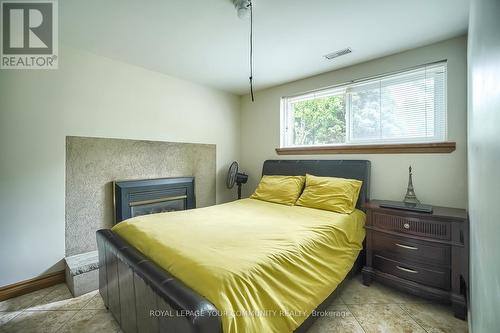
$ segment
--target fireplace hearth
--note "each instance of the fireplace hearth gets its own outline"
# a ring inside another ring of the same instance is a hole
[[[115,181],[113,184],[113,190],[115,217],[114,222],[115,224],[132,217],[143,215],[150,214],[191,209],[196,207],[194,191],[194,177],[177,177],[175,178],[166,178],[125,181]]]

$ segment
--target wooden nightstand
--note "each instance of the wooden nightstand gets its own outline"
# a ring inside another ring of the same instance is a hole
[[[445,302],[451,302],[456,317],[465,319],[467,314],[467,307],[466,303],[468,280],[468,222],[466,210],[461,209],[438,207],[434,207],[433,213],[422,213],[385,208],[379,206],[380,201],[372,200],[365,205],[367,210],[366,237],[366,264],[362,270],[364,284],[369,285],[373,279],[402,290],[429,299]]]

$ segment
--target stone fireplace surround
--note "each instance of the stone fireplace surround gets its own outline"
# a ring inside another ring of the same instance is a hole
[[[66,215],[65,234],[66,256],[70,256],[96,250],[95,232],[99,229],[110,228],[113,224],[113,211],[112,182],[118,180],[148,179],[170,177],[195,177],[195,185],[196,207],[202,207],[215,204],[216,176],[216,145],[204,144],[180,143],[118,139],[79,137],[69,136],[66,139],[66,191],[65,200]]]

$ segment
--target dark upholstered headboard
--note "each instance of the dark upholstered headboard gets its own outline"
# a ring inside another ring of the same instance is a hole
[[[371,164],[369,160],[265,160],[262,173],[264,175],[304,175],[307,173],[313,175],[320,176],[356,179],[363,181],[363,183],[356,207],[362,209],[363,204],[369,201]]]

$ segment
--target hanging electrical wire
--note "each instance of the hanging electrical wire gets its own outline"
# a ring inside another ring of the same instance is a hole
[[[254,102],[253,81],[253,5],[251,0],[249,1],[250,17],[250,56],[249,54],[250,62],[250,78],[249,76],[250,90],[251,98],[252,102]]]
[[[254,101],[253,80],[253,62],[254,58],[253,51],[254,46],[253,39],[253,4],[252,0],[233,0],[233,3],[237,11],[238,17],[242,19],[246,19],[249,17],[250,21],[249,52],[249,70],[250,74],[249,77],[250,93],[252,102]]]

